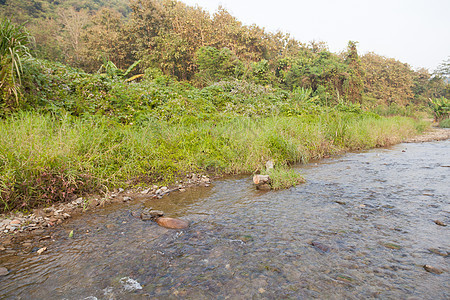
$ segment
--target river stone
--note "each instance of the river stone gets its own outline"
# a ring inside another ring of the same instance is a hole
[[[171,229],[184,229],[188,227],[190,223],[184,220],[166,217],[160,217],[156,219],[156,223],[160,226]]]
[[[328,247],[328,246],[321,243],[320,242],[312,241],[310,244],[317,249],[323,252],[328,252],[330,251],[330,247]]]
[[[15,219],[11,221],[10,224],[11,225],[17,225],[21,224],[21,221],[17,219]]]
[[[446,257],[450,256],[450,253],[446,251],[440,250],[435,248],[432,248],[428,249],[430,252],[441,256]]]
[[[157,210],[150,210],[148,211],[144,211],[140,214],[140,218],[144,221],[152,220],[156,218],[161,217],[164,215],[164,212]]]
[[[8,269],[4,267],[0,267],[0,276],[5,276],[9,274],[9,273]]]
[[[445,223],[439,220],[435,220],[434,223],[440,226],[445,226],[443,227],[447,226]]]
[[[424,265],[423,268],[428,272],[433,273],[439,275],[445,272],[442,270],[429,265]]]

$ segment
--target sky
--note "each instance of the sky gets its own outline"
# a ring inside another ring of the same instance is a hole
[[[431,72],[436,69],[439,64],[450,57],[450,0],[296,0],[180,0],[185,3],[192,6],[198,5],[213,14],[220,4],[245,25],[255,24],[271,32],[280,31],[287,33],[304,44],[310,41],[323,41],[327,43],[330,51],[337,53],[345,50],[349,40],[358,41],[358,51],[361,55],[368,52],[372,52],[407,63],[415,69],[426,68]]]

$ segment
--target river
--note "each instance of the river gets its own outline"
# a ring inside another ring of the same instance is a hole
[[[450,293],[450,241],[449,226],[439,226],[434,221],[450,224],[450,140],[440,142],[400,144],[387,149],[376,149],[313,162],[296,168],[308,182],[287,190],[266,192],[255,190],[250,177],[232,177],[217,181],[207,188],[193,188],[184,193],[175,193],[158,200],[135,201],[130,204],[114,204],[94,212],[88,212],[56,228],[45,252],[39,255],[35,252],[0,253],[0,264],[10,269],[10,274],[0,277],[0,299],[266,299],[450,299]],[[164,211],[167,216],[183,218],[192,224],[185,230],[172,230],[163,228],[150,221],[143,221],[132,215],[148,207]],[[424,264],[443,270],[442,274],[426,272]],[[68,236],[73,229],[73,238]]]

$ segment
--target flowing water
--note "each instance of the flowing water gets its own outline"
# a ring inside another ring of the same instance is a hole
[[[307,183],[287,190],[266,192],[256,191],[249,177],[236,177],[218,181],[208,188],[195,188],[183,193],[175,193],[158,200],[136,201],[131,204],[112,205],[106,208],[85,214],[59,226],[47,242],[47,251],[38,256],[34,251],[14,253],[0,252],[0,265],[9,268],[10,274],[0,278],[0,298],[39,299],[247,299],[251,298],[324,299],[450,299],[449,275],[450,227],[438,226],[434,219],[450,224],[450,141],[418,144],[401,144],[388,149],[378,149],[360,153],[352,153],[299,167],[298,171],[305,175]],[[153,222],[134,217],[132,213],[149,207],[163,210],[167,216],[183,218],[192,222],[187,230],[171,230],[160,227]],[[426,264],[444,270],[440,275],[428,272],[422,267]],[[68,237],[73,229],[73,238]]]

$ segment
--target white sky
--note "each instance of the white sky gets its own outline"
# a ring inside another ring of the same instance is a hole
[[[185,3],[193,6],[197,4],[212,13],[221,5],[240,21],[247,25],[255,24],[272,32],[279,30],[290,34],[298,40],[304,43],[314,40],[319,41],[324,41],[328,44],[330,51],[337,53],[345,49],[349,40],[357,41],[359,54],[372,51],[378,54],[394,58],[409,64],[414,68],[424,67],[432,71],[443,61],[450,57],[450,0],[300,0],[296,1],[282,0],[180,0]]]

